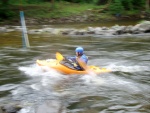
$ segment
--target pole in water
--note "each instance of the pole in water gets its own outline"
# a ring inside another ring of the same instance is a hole
[[[22,11],[20,11],[20,16],[22,28],[22,39],[23,47],[30,47],[29,41],[28,38],[26,26],[24,16],[24,12]]]

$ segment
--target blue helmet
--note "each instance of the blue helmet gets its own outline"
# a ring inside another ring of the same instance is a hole
[[[75,52],[80,53],[78,54],[82,55],[84,50],[82,47],[77,47],[75,50]]]

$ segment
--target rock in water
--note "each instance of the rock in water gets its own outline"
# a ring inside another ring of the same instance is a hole
[[[0,108],[0,113],[16,113],[22,108],[20,106],[13,104],[15,105],[11,104],[6,105],[2,106]]]

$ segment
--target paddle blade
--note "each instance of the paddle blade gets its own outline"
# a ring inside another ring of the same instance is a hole
[[[56,52],[56,58],[58,61],[62,61],[64,59],[63,55],[62,55],[58,52]]]
[[[87,74],[91,75],[95,75],[95,73],[88,67],[86,63],[81,60],[82,59],[77,58],[76,60],[77,60],[79,64],[87,73]]]

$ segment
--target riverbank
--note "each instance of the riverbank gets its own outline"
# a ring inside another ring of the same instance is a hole
[[[150,19],[147,17],[141,18],[140,15],[136,15],[135,17],[133,16],[124,16],[118,17],[111,15],[112,16],[105,14],[107,15],[103,14],[100,14],[101,16],[94,14],[96,15],[89,14],[87,15],[75,15],[70,17],[66,17],[52,18],[41,18],[27,17],[25,16],[26,25],[28,26],[37,25],[45,25],[62,24],[77,24],[75,23],[79,24],[80,22],[80,24],[84,23],[82,24],[95,23],[101,23],[116,22],[116,24],[121,21],[133,21],[137,22],[138,21],[147,20],[149,21]],[[21,24],[19,16],[16,20],[16,17],[15,19],[2,21],[0,22],[0,26],[10,25],[15,26],[20,26]]]
[[[26,4],[22,5],[20,4],[16,4],[9,6],[9,10],[13,11],[13,15],[11,18],[0,20],[0,25],[20,25],[20,22],[19,11],[23,10],[25,14],[26,24],[29,25],[34,25],[45,24],[49,25],[49,24],[68,23],[79,23],[98,22],[104,22],[122,20],[139,20],[144,19],[149,20],[150,18],[150,14],[147,12],[139,10],[130,11],[126,11],[121,14],[111,14],[111,13],[106,6],[107,5],[98,5],[100,6],[93,4],[81,4],[65,2],[56,2],[52,8],[52,4],[48,2],[49,3],[31,4]]]
[[[141,16],[140,14],[136,15],[123,15],[118,17],[114,15],[106,14],[104,13],[94,14],[90,12],[90,13],[88,12],[84,14],[78,14],[70,16],[59,17],[55,18],[51,17],[53,18],[41,17],[42,18],[30,17],[26,16],[26,11],[25,14],[25,20],[27,25],[43,25],[58,24],[77,23],[86,23],[101,22],[99,23],[114,21],[127,21],[131,20],[129,21],[146,20],[150,20],[149,17],[145,16]],[[0,24],[1,26],[6,25],[21,25],[20,21],[20,17],[16,18],[15,18],[11,20],[5,20],[0,22]],[[19,13],[18,14],[19,16]]]

